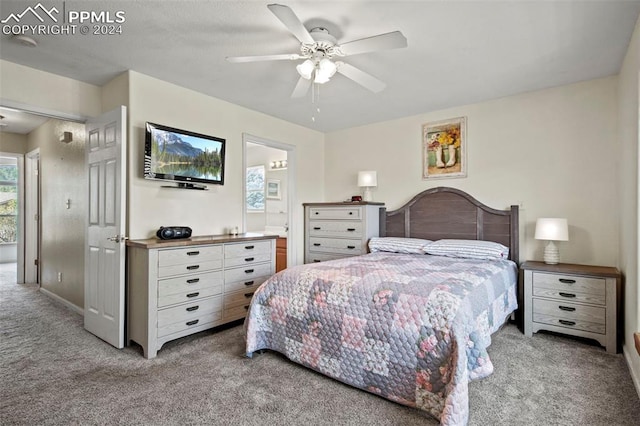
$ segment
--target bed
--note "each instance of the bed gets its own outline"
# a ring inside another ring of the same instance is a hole
[[[464,192],[453,188],[440,187],[423,191],[398,210],[380,213],[380,238],[370,240],[371,254],[288,268],[267,280],[255,293],[245,323],[247,357],[265,349],[281,353],[291,360],[335,379],[402,404],[424,410],[446,425],[467,424],[469,415],[468,384],[470,380],[486,377],[494,371],[487,352],[492,335],[517,308],[518,206],[503,211],[490,208]]]

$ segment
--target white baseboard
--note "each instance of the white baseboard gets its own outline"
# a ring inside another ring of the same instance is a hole
[[[40,292],[41,292],[50,298],[64,305],[80,315],[84,316],[84,310],[80,307],[57,295],[41,287],[39,288]]]
[[[635,356],[632,351],[631,354],[627,345],[623,345],[623,353],[629,369],[632,380],[639,398],[640,398],[640,377],[638,376],[639,372],[634,371],[633,367],[632,356]],[[630,350],[635,352],[635,346]]]

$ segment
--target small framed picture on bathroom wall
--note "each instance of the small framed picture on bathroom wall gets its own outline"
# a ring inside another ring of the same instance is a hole
[[[466,177],[466,150],[467,146],[466,129],[466,117],[459,117],[450,119],[427,123],[422,126],[422,149],[423,153],[422,158],[423,179]]]
[[[268,179],[267,181],[266,192],[266,198],[269,199],[281,200],[281,195],[280,180],[272,179]]]

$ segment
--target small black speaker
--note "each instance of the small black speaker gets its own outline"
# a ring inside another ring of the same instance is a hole
[[[192,234],[192,230],[190,227],[180,226],[171,226],[167,227],[160,227],[156,233],[157,237],[164,240],[190,238]]]

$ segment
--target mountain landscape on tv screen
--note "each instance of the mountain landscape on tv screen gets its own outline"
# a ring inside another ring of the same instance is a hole
[[[154,130],[152,134],[151,157],[151,170],[155,173],[211,180],[220,180],[221,174],[222,159],[218,147],[222,146],[221,142],[211,141],[212,146],[217,146],[210,151],[206,149],[202,150],[181,139],[178,134],[171,132],[158,130]]]

